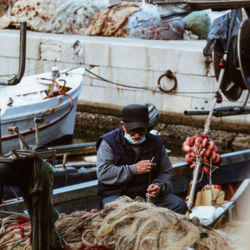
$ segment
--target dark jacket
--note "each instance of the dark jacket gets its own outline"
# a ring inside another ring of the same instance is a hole
[[[102,199],[109,196],[114,195],[126,195],[132,198],[135,198],[135,196],[140,196],[145,197],[146,191],[150,181],[158,175],[159,171],[159,166],[161,159],[162,140],[159,138],[151,134],[146,134],[146,141],[140,145],[140,150],[137,155],[131,146],[124,137],[124,133],[122,128],[112,131],[100,137],[97,142],[97,150],[103,139],[109,144],[113,151],[114,155],[114,160],[113,164],[117,166],[127,165],[134,164],[142,160],[150,160],[155,157],[154,161],[157,165],[153,167],[151,174],[145,174],[135,175],[131,181],[122,185],[108,185],[101,183],[103,182],[98,181],[98,194]]]

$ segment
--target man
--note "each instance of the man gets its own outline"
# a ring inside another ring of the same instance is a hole
[[[121,128],[112,131],[100,137],[97,142],[97,166],[98,188],[98,194],[101,198],[104,205],[115,200],[120,196],[125,195],[135,199],[138,195],[144,198],[147,196],[155,205],[159,206],[166,207],[178,213],[184,214],[187,209],[185,202],[180,198],[171,192],[171,182],[170,182],[172,166],[162,142],[160,138],[154,135],[148,133],[149,123],[149,116],[147,106],[138,104],[131,104],[123,108],[122,115]]]

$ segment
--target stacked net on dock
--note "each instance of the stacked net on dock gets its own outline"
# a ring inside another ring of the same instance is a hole
[[[182,215],[177,214],[166,208],[157,207],[152,204],[138,201],[134,201],[129,198],[124,196],[116,201],[106,205],[104,209],[100,211],[96,210],[91,212],[79,211],[67,215],[62,213],[56,222],[55,226],[62,239],[65,248],[73,250],[86,249],[95,247],[99,249],[136,250],[142,249],[153,250],[161,249],[176,250],[184,249],[186,247],[192,247],[198,250],[225,250],[230,248],[223,238],[216,232],[199,224],[194,223]],[[2,223],[1,228],[0,249],[6,250],[13,246],[15,240],[9,241],[11,230],[6,230],[6,224]],[[30,249],[28,238],[21,244],[26,244],[25,248],[19,249]],[[22,237],[17,236],[16,241],[19,243]],[[30,231],[26,230],[25,235]],[[16,224],[11,225],[16,227]]]
[[[102,0],[30,0],[20,0],[18,1],[12,1],[11,4],[0,5],[0,29],[8,28],[11,25],[18,26],[20,22],[24,20],[27,21],[27,27],[35,31],[45,32],[62,33],[83,34],[85,29],[89,24],[93,16],[100,10],[106,7]]]
[[[97,35],[108,36],[123,37],[127,37],[128,33],[128,29],[125,26],[126,23],[130,15],[131,15],[136,12],[140,9],[138,5],[134,3],[124,2],[107,8],[106,8],[98,12],[93,18],[88,28],[85,33],[87,35]]]
[[[147,39],[147,40],[151,39],[158,40],[177,40],[183,38],[184,28],[184,23],[180,20],[175,20],[168,22],[162,23],[159,13],[155,5],[146,4],[148,5],[143,6],[140,10],[129,17],[127,22],[125,26],[128,30],[128,37],[131,38]]]
[[[184,18],[179,17],[175,20],[171,20],[162,22],[158,8],[151,4],[144,4],[140,5],[135,3],[123,1],[121,3],[109,6],[101,0],[15,0],[2,0],[0,3],[0,29],[8,28],[10,25],[18,27],[21,20],[27,20],[27,27],[34,31],[64,34],[72,34],[117,37],[124,37],[144,39],[163,40],[197,39],[206,38],[208,32],[210,27],[210,18],[206,12],[198,11],[190,14]]]
[[[6,14],[1,17],[0,22],[0,30],[9,27],[10,25],[19,26],[20,21],[27,21],[27,27],[35,31],[43,31],[43,27],[53,16],[58,6],[67,0],[52,0],[54,1],[48,0],[20,0],[11,5],[10,4]]]
[[[3,250],[8,250],[12,249],[17,250],[31,250],[32,248],[30,243],[31,231],[31,227],[30,220],[27,218],[23,216],[12,215],[5,218],[0,218],[0,249]]]
[[[160,19],[160,16],[156,8],[152,5],[147,4],[147,5],[140,7],[136,3],[123,2],[123,3],[116,5],[108,7],[98,12],[93,18],[89,26],[84,33],[87,35],[94,35],[122,37],[136,38],[143,39],[166,40],[177,40],[183,38],[184,28],[184,24],[181,20],[177,20],[163,24]]]
[[[0,2],[0,18],[4,15],[5,15],[11,3],[12,3],[12,5],[14,4],[13,1],[7,0],[3,0],[1,1]]]
[[[94,15],[100,10],[105,8],[107,4],[104,4],[102,0],[69,0],[57,8],[56,12],[50,21],[45,27],[44,29],[46,32],[61,33],[84,34],[85,30],[88,26]]]

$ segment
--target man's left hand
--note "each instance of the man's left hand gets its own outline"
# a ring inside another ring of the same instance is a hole
[[[147,189],[148,195],[150,198],[154,198],[159,195],[160,191],[160,187],[156,184],[150,184]]]

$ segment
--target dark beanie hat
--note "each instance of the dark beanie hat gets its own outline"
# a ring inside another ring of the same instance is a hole
[[[149,124],[148,108],[144,105],[136,104],[132,104],[124,107],[122,113],[122,121],[124,122],[125,126],[128,130],[131,130],[137,128],[148,128]]]

